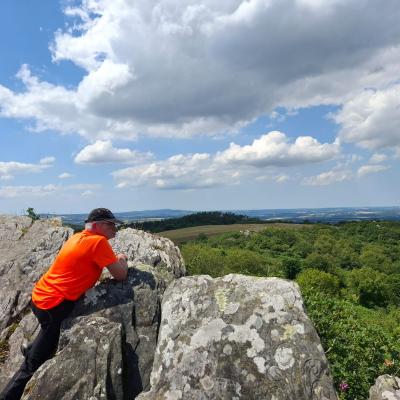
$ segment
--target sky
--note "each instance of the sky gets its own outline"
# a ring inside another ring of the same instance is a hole
[[[197,210],[387,206],[400,206],[400,8],[397,0],[62,0],[2,0],[0,9],[0,213],[22,214],[29,206],[42,213],[85,213],[96,207],[107,207],[116,212],[165,208]]]

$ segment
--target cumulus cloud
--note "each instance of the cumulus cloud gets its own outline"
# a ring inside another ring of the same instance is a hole
[[[376,153],[372,155],[369,161],[369,163],[373,164],[380,163],[381,163],[387,160],[387,155],[382,153]]]
[[[280,184],[288,182],[291,178],[288,175],[284,174],[277,174],[279,175],[273,174],[269,174],[271,175],[261,175],[256,177],[255,180],[258,181],[273,181]]]
[[[89,191],[99,190],[101,187],[101,185],[95,184],[63,185],[47,184],[49,185],[36,185],[4,186],[0,187],[0,198],[42,197],[47,197],[52,196],[59,195],[63,193],[69,193],[72,191]]]
[[[147,185],[155,187],[159,189],[183,189],[206,188],[235,183],[239,177],[240,173],[236,171],[220,170],[210,155],[205,153],[201,154],[200,153],[189,155],[176,155],[171,157],[166,160],[151,163],[141,166],[127,168],[115,171],[113,175],[118,183],[118,187],[138,186]]]
[[[369,163],[359,167],[354,171],[349,168],[349,163],[345,163],[343,164],[339,163],[333,170],[324,172],[315,176],[307,177],[302,180],[303,185],[318,186],[324,186],[333,184],[339,182],[347,181],[357,179],[370,174],[382,172],[387,170],[391,167],[385,165],[379,164],[373,164]],[[377,157],[378,161],[382,158]]]
[[[328,144],[321,144],[316,139],[309,136],[303,136],[297,137],[294,143],[290,143],[288,137],[283,133],[276,130],[262,136],[258,139],[255,139],[251,145],[241,146],[231,143],[229,149],[222,152],[217,155],[217,161],[224,163],[234,163],[258,166],[267,166],[271,165],[278,166],[285,166],[298,165],[326,161],[339,155],[340,151],[340,147],[338,143]]]
[[[149,152],[143,153],[126,148],[115,148],[110,140],[106,141],[99,140],[94,143],[87,146],[78,153],[74,159],[75,163],[82,164],[90,164],[113,163],[139,163],[152,158],[153,155]]]
[[[324,172],[318,175],[306,178],[303,180],[303,184],[313,186],[324,186],[343,181],[349,180],[353,178],[353,173],[349,170],[332,170],[330,171]]]
[[[369,174],[381,172],[386,170],[390,168],[389,167],[384,165],[376,165],[368,164],[360,167],[359,168],[357,171],[358,176],[360,176],[361,177]]]
[[[92,141],[116,138],[135,138],[140,135],[182,137],[197,135],[214,135],[236,130],[261,115],[271,113],[276,107],[295,108],[323,104],[342,104],[355,97],[367,86],[382,90],[398,78],[398,62],[400,51],[400,10],[397,0],[373,1],[357,0],[320,2],[312,0],[237,0],[227,1],[161,0],[145,2],[91,0],[78,2],[64,11],[71,20],[70,26],[55,33],[51,50],[54,61],[69,60],[85,69],[86,74],[76,88],[67,88],[40,81],[24,66],[19,74],[27,89],[20,93],[0,86],[0,109],[3,116],[37,121],[34,130],[54,129],[63,133],[76,132]]]
[[[310,137],[298,137],[292,144],[284,133],[275,131],[255,139],[251,145],[240,146],[232,143],[227,150],[212,155],[207,153],[183,155],[181,154],[173,156],[165,160],[148,163],[140,166],[121,169],[114,172],[113,175],[119,187],[149,185],[161,189],[188,189],[230,185],[240,183],[241,179],[272,180],[278,183],[283,183],[288,180],[288,174],[273,173],[271,169],[304,165],[312,163],[326,161],[338,156],[340,152],[339,144],[322,144]]]
[[[33,173],[38,173],[43,171],[51,166],[55,159],[54,157],[47,157],[41,159],[38,164],[27,163],[23,163],[14,161],[4,162],[0,162],[0,180],[12,179],[16,174]]]
[[[373,150],[385,149],[395,147],[400,147],[400,83],[383,90],[366,90],[346,103],[341,110],[335,117],[335,121],[341,125],[341,129],[339,135],[343,141],[355,143],[362,147]]]
[[[58,177],[60,179],[68,179],[74,176],[73,175],[73,174],[66,172],[59,174]]]

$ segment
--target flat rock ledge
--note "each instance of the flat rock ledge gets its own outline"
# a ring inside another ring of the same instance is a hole
[[[394,376],[388,375],[382,375],[377,378],[375,385],[371,387],[369,394],[369,400],[400,400],[400,378]]]
[[[330,375],[327,361],[318,336],[311,322],[305,313],[299,289],[296,283],[276,278],[260,278],[237,275],[228,275],[222,278],[214,279],[208,276],[185,277],[173,282],[164,293],[161,325],[150,382],[151,390],[138,396],[139,400],[218,399],[313,400],[333,400],[338,398]]]

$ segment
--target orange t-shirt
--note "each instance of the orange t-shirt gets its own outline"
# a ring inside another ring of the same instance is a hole
[[[74,235],[64,244],[55,260],[49,269],[36,284],[32,293],[32,300],[35,305],[42,309],[50,309],[61,303],[64,299],[71,300],[76,300],[88,289],[92,287],[100,277],[103,268],[117,261],[117,258],[112,249],[107,239],[103,236],[85,230]]]

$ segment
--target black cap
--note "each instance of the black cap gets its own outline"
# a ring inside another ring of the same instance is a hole
[[[98,221],[109,221],[113,222],[117,224],[122,224],[123,222],[115,218],[115,217],[112,212],[108,209],[104,208],[96,208],[91,211],[85,221],[85,223]]]

